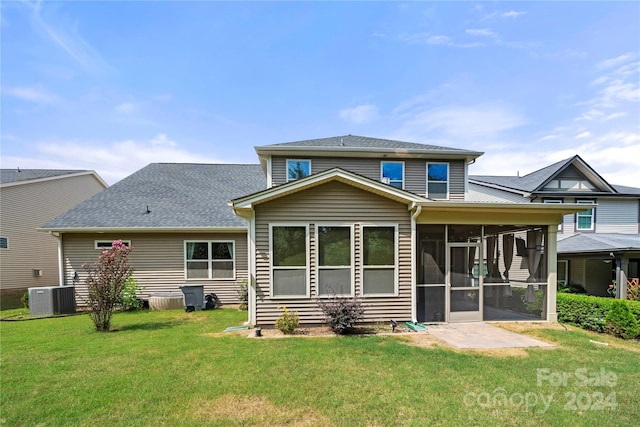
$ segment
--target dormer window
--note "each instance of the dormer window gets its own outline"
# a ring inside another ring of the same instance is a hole
[[[309,176],[311,173],[311,160],[287,159],[286,163],[287,169],[287,182],[295,180]]]
[[[427,192],[426,196],[431,199],[436,199],[449,200],[449,163],[427,163]]]
[[[381,181],[385,183],[393,186],[400,189],[404,189],[404,162],[392,162],[383,161],[381,164]]]

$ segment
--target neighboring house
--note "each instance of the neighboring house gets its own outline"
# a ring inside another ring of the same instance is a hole
[[[590,209],[592,205],[466,201],[468,182],[467,165],[481,156],[481,152],[351,135],[256,147],[260,165],[151,164],[41,227],[59,236],[62,246],[65,273],[63,284],[77,283],[80,297],[85,293],[83,263],[95,260],[99,246],[120,238],[134,247],[130,258],[145,298],[158,291],[176,290],[181,283],[203,284],[206,292],[215,292],[223,303],[236,303],[239,282],[249,282],[249,322],[253,325],[272,325],[280,315],[282,305],[299,313],[301,323],[318,323],[324,321],[316,301],[333,295],[362,297],[365,308],[365,321],[411,320],[431,322],[497,320],[555,320],[556,244],[557,229],[563,215]]]
[[[3,293],[23,291],[30,287],[53,286],[59,284],[58,243],[52,237],[37,231],[42,224],[61,214],[82,201],[107,188],[107,184],[93,171],[70,170],[0,169],[0,289]]]
[[[565,283],[580,284],[591,295],[608,296],[609,285],[615,282],[626,284],[628,280],[640,277],[640,188],[611,185],[582,159],[578,155],[553,164],[524,176],[470,176],[470,198],[474,200],[498,200],[558,204],[566,203],[597,204],[595,208],[565,216],[558,229],[558,280]],[[626,299],[626,286],[617,286],[617,297]],[[638,181],[638,176],[628,178]]]

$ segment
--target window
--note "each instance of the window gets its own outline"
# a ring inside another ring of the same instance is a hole
[[[271,225],[271,280],[272,286],[271,293],[272,297],[288,297],[309,296],[308,287],[308,265],[307,261],[308,233],[307,226],[281,226]]]
[[[583,212],[578,212],[576,215],[576,230],[594,230],[594,219],[595,209],[591,209]],[[577,200],[576,203],[581,204],[592,204],[595,202],[592,200]]]
[[[543,203],[555,204],[559,204],[563,203],[563,200],[561,199],[545,199],[544,198]],[[562,231],[563,228],[564,216],[563,219],[561,223],[559,224],[558,225],[558,231]]]
[[[363,226],[362,233],[362,277],[363,295],[396,295],[396,261],[397,257],[396,230],[396,226]]]
[[[109,249],[112,247],[113,243],[116,239],[112,240],[98,240],[94,241],[94,249]],[[126,247],[130,247],[131,245],[131,241],[129,240],[121,240]]]
[[[404,162],[381,162],[381,180],[384,182],[397,188],[404,189]]]
[[[185,265],[186,279],[235,279],[234,241],[185,241]]]
[[[309,176],[311,173],[311,164],[310,160],[293,160],[289,159],[286,161],[287,171],[287,182],[295,180]]]
[[[352,295],[352,285],[353,281],[352,266],[352,227],[348,226],[318,226],[316,234],[317,238],[318,266],[318,295]]]
[[[433,199],[443,199],[447,200],[449,197],[449,163],[427,163],[427,197]]]
[[[557,282],[562,284],[563,285],[567,285],[568,283],[568,260],[558,260],[557,263]]]
[[[9,245],[8,244],[8,238],[6,237],[0,237],[0,249],[8,249]]]

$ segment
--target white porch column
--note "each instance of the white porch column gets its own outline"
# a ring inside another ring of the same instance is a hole
[[[547,238],[546,242],[547,262],[548,269],[547,282],[547,321],[553,322],[557,322],[557,313],[556,304],[557,300],[556,296],[557,290],[557,225],[552,225],[547,226]]]
[[[252,327],[256,326],[256,322],[257,318],[256,313],[256,279],[255,281],[256,273],[256,262],[255,258],[256,254],[255,231],[255,211],[251,211],[251,216],[248,222],[248,231],[247,235],[248,243],[248,272],[247,283],[248,299],[247,303],[248,313],[248,318],[247,323]]]

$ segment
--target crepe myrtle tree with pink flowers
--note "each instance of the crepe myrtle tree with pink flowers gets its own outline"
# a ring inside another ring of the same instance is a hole
[[[121,297],[122,292],[133,272],[133,268],[128,263],[129,252],[133,249],[128,247],[120,240],[115,240],[109,249],[102,250],[96,262],[92,265],[84,264],[83,268],[89,271],[85,282],[88,288],[88,300],[90,311],[90,316],[95,325],[97,331],[106,332],[110,331],[112,315]]]

